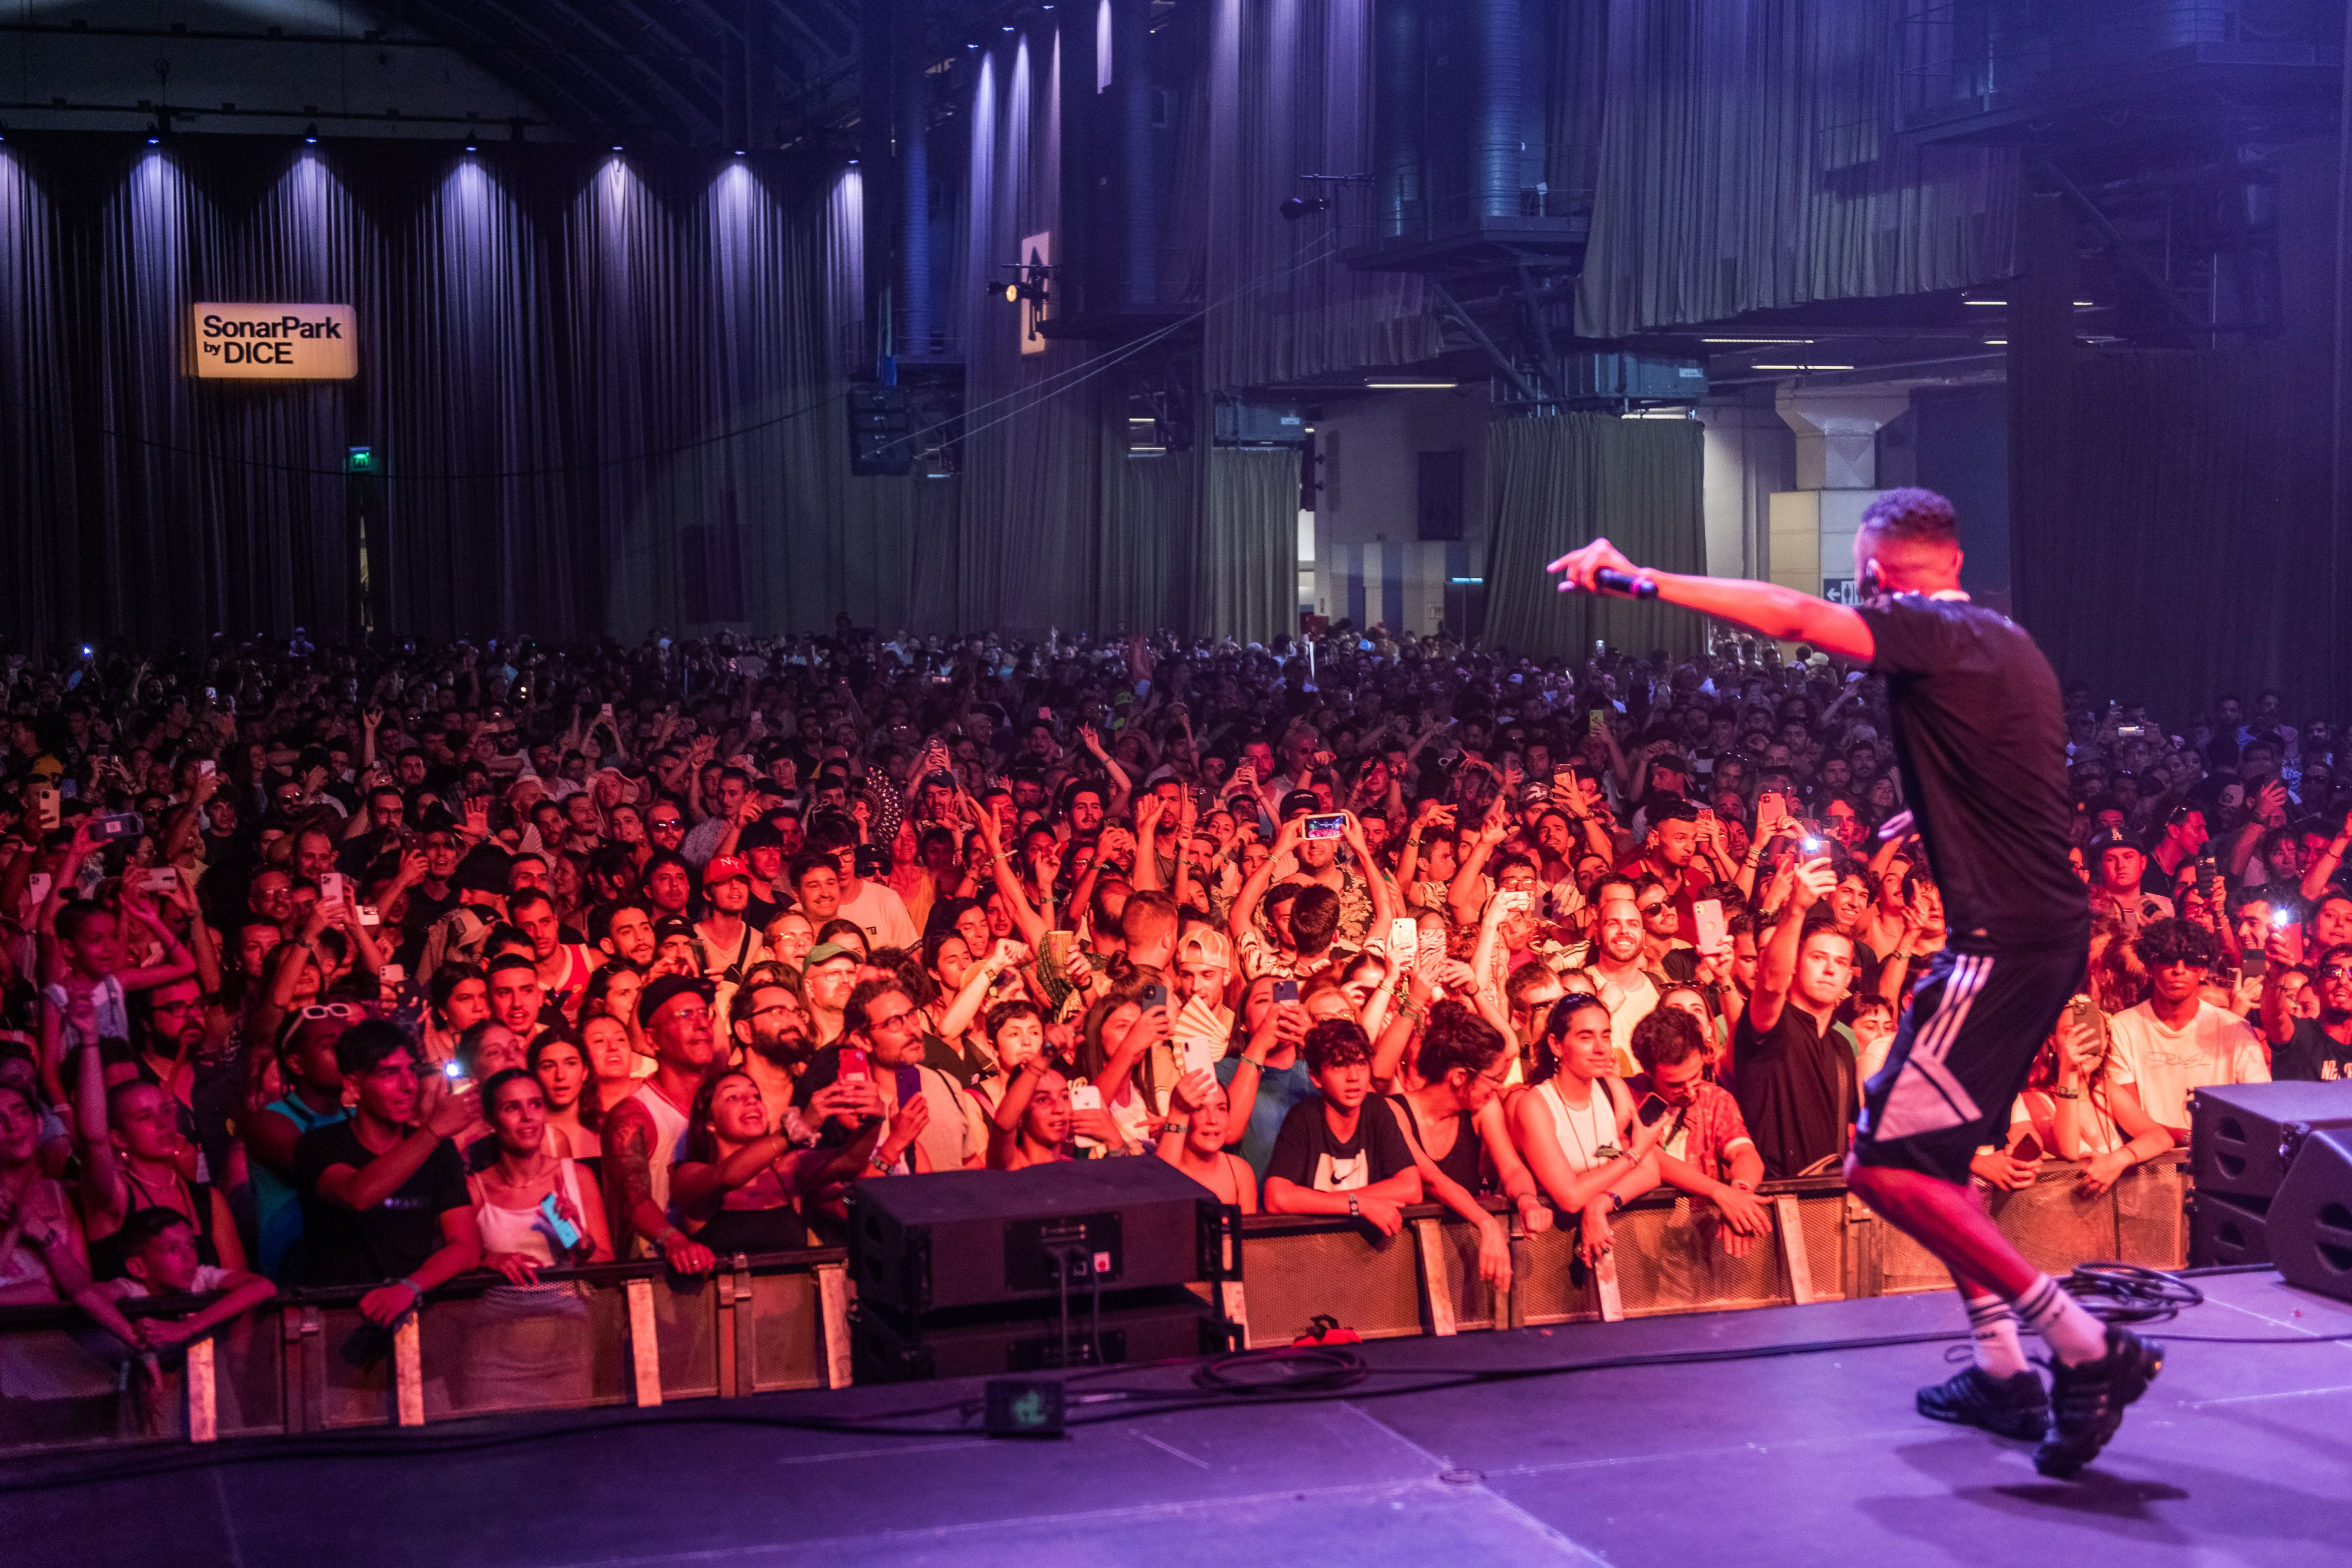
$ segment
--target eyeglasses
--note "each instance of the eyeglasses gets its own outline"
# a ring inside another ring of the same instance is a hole
[[[903,1030],[913,1028],[914,1011],[910,1010],[880,1018],[868,1018],[866,1026],[868,1032],[884,1029]]]
[[[1638,911],[1645,916],[1656,914],[1666,907],[1666,901],[1662,900],[1657,902],[1636,904]]]
[[[2335,965],[2322,967],[2317,972],[2317,977],[2324,980],[2342,980],[2352,979],[2352,967]]]
[[[675,1010],[662,1015],[667,1019],[688,1023],[711,1020],[714,1016],[710,1009],[704,1008]]]
[[[307,1022],[322,1019],[358,1020],[365,1016],[363,1008],[354,1004],[338,1002],[308,1005],[301,1009],[297,1016],[299,1020]]]

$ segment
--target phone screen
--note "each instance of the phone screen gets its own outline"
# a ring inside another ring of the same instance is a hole
[[[1697,900],[1693,905],[1693,913],[1696,950],[1704,956],[1721,953],[1727,946],[1727,925],[1722,901],[1715,899]]]
[[[1671,1108],[1659,1095],[1653,1093],[1646,1096],[1638,1108],[1638,1114],[1643,1125],[1654,1125],[1667,1114]]]
[[[1313,814],[1306,818],[1303,837],[1308,840],[1335,840],[1343,836],[1346,824],[1345,813]]]

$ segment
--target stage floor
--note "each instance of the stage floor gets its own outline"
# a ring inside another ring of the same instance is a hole
[[[1320,1563],[1726,1564],[2099,1563],[2352,1563],[2352,1343],[2199,1344],[2187,1337],[2352,1334],[2352,1306],[2287,1289],[2271,1273],[2205,1277],[2208,1303],[2167,1324],[2168,1369],[2097,1464],[2070,1483],[2040,1478],[2025,1448],[1916,1417],[1911,1390],[1947,1375],[1942,1343],[1534,1378],[1394,1396],[1118,1418],[1046,1443],[841,1435],[675,1419],[748,1412],[868,1416],[952,1398],[965,1385],[921,1385],[670,1406],[655,1425],[617,1411],[599,1431],[476,1451],[220,1466],[66,1490],[0,1495],[0,1536],[16,1568],[144,1564],[231,1568],[877,1563],[1021,1568],[1066,1563],[1303,1565]],[[1364,1354],[1379,1367],[1507,1368],[1702,1347],[1718,1350],[1953,1329],[1958,1303],[1927,1296],[1370,1344]],[[520,1430],[548,1420],[447,1428],[475,1434]]]

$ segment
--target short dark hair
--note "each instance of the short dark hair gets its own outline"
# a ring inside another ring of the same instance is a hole
[[[1301,1049],[1311,1074],[1318,1074],[1328,1067],[1371,1060],[1371,1043],[1360,1024],[1352,1018],[1338,1017],[1322,1019],[1306,1031]]]
[[[499,972],[519,968],[530,971],[534,979],[538,979],[537,966],[533,961],[519,954],[508,953],[490,959],[484,968],[485,978],[492,977]]]
[[[795,889],[810,875],[820,870],[838,874],[838,862],[836,854],[812,850],[805,850],[793,860],[788,870],[788,879]]]
[[[985,1014],[984,1026],[987,1036],[992,1042],[1006,1025],[1022,1018],[1035,1019],[1042,1026],[1045,1021],[1045,1014],[1035,1002],[1024,998],[1015,998],[997,1004]]]
[[[405,1029],[388,1019],[365,1019],[346,1030],[335,1042],[335,1056],[339,1070],[348,1081],[370,1074],[394,1053],[415,1051],[415,1045]]]
[[[2210,969],[2216,958],[2216,945],[2212,936],[2201,926],[2178,916],[2159,918],[2144,925],[2134,946],[2142,965],[2151,971],[2164,965],[2185,961],[2199,968]]]
[[[116,1231],[115,1248],[121,1256],[135,1256],[177,1224],[193,1227],[193,1221],[179,1210],[162,1205],[150,1205],[130,1210]]]
[[[894,976],[860,982],[853,990],[844,1007],[844,1033],[863,1032],[868,1026],[867,1012],[873,1001],[887,994],[896,993],[907,997],[911,1006],[914,1000],[903,981]]]
[[[92,900],[76,898],[66,903],[56,916],[54,926],[58,938],[68,942],[78,940],[82,927],[91,919],[100,915],[113,917],[114,912],[104,904]]]
[[[1328,946],[1336,934],[1340,913],[1340,902],[1338,893],[1319,883],[1307,883],[1293,897],[1289,920],[1295,946],[1301,953],[1318,952]]]
[[[1629,1041],[1633,1054],[1647,1071],[1673,1066],[1706,1049],[1706,1031],[1700,1022],[1680,1008],[1656,1007],[1635,1024]]]
[[[1858,526],[1894,539],[1928,543],[1952,543],[1957,541],[1957,520],[1951,502],[1940,494],[1921,487],[1906,486],[1886,491],[1864,510]]]

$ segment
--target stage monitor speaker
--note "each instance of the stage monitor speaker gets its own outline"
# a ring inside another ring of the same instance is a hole
[[[1238,1223],[1209,1190],[1155,1156],[1055,1162],[1014,1172],[961,1171],[863,1180],[853,1190],[848,1212],[850,1269],[862,1300],[908,1321],[941,1309],[1055,1300],[1064,1293],[1129,1291],[1239,1276]]]
[[[2200,1192],[2189,1199],[2188,1207],[2190,1229],[2189,1267],[2212,1268],[2265,1264],[2273,1261],[2268,1237],[2268,1216],[2263,1204],[2237,1199],[2229,1196]]]
[[[1179,1286],[1106,1297],[1097,1314],[1090,1301],[1073,1297],[1064,1338],[1064,1322],[1053,1303],[1024,1302],[1015,1306],[936,1312],[917,1322],[902,1322],[888,1312],[870,1311],[861,1299],[852,1319],[853,1380],[859,1385],[989,1375],[1190,1358],[1238,1348],[1240,1331],[1201,1297]]]
[[[2208,1086],[2195,1090],[2190,1108],[2192,1176],[2197,1192],[2267,1202],[2277,1193],[2302,1141],[2315,1130],[2352,1127],[2352,1081],[2331,1082],[2291,1082]]]
[[[2352,1128],[2313,1132],[2304,1142],[2266,1216],[2272,1260],[2288,1283],[2352,1301]]]

